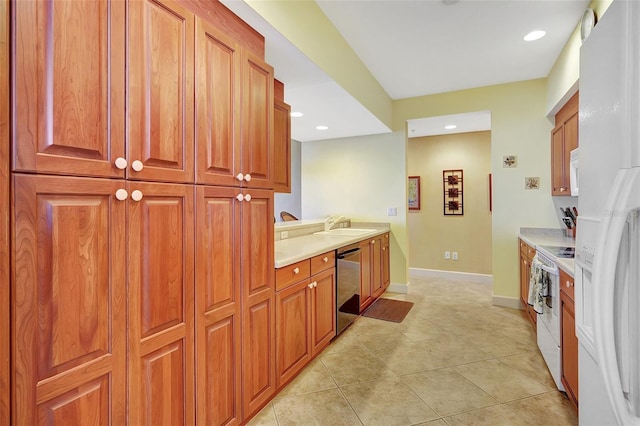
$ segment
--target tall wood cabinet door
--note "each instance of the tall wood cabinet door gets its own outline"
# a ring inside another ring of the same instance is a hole
[[[384,234],[382,241],[382,271],[383,291],[389,286],[390,282],[390,251],[389,234]]]
[[[243,346],[242,351],[243,379],[243,416],[248,417],[263,405],[273,394],[276,388],[275,371],[275,356],[274,255],[273,191],[261,190],[244,190],[245,199],[242,203],[241,288],[242,296],[242,334]]]
[[[193,138],[194,116],[194,15],[172,0],[136,0],[128,3],[129,20],[128,55],[128,113],[127,156],[130,166],[128,170],[128,179],[179,182],[194,182],[194,143]]]
[[[571,400],[577,404],[578,400],[579,379],[578,372],[578,339],[576,334],[575,313],[575,308],[574,301],[569,298],[565,292],[561,292],[561,320],[562,328],[561,332],[562,376],[562,381]]]
[[[291,129],[290,118],[291,107],[287,104],[281,101],[276,100],[274,106],[274,191],[281,193],[291,193]]]
[[[318,353],[327,345],[336,334],[336,275],[335,268],[331,268],[313,276],[312,279],[313,287],[311,301],[311,314],[312,318],[311,325],[312,354],[314,355]]]
[[[126,328],[125,225],[126,201],[118,201],[114,195],[118,189],[124,189],[124,180],[15,175],[13,196],[14,212],[12,291],[12,417],[15,425],[61,425],[65,424],[121,425],[125,423],[126,367]]]
[[[274,128],[273,124],[274,110],[274,93],[273,68],[257,56],[243,49],[242,72],[243,76],[241,118],[241,171],[244,175],[245,182],[244,186],[255,188],[273,188],[273,179],[274,163],[273,148]]]
[[[56,174],[107,177],[124,177],[124,172],[114,166],[116,158],[124,157],[125,141],[125,1],[50,1],[34,0],[11,2],[14,13],[13,39],[15,43],[13,50],[13,110],[15,117],[13,128],[13,170]]]
[[[129,182],[128,186],[130,195],[128,228],[129,244],[128,262],[129,268],[129,366],[129,424],[142,425],[190,425],[194,423],[194,338],[193,333],[194,311],[194,221],[193,214],[194,193],[192,185]]]
[[[196,284],[195,289],[196,311],[196,424],[217,425],[233,425],[242,422],[241,403],[240,280],[240,217],[241,203],[235,198],[239,191],[232,188],[198,186],[196,190]]]
[[[311,334],[311,299],[313,291],[313,284],[308,280],[304,280],[276,293],[275,297],[276,315],[276,367],[278,388],[298,373],[308,362],[312,355]]]
[[[241,186],[241,181],[236,177],[240,170],[239,146],[240,142],[240,118],[241,56],[239,48],[235,41],[204,20],[196,17],[196,172],[196,182],[229,186]]]

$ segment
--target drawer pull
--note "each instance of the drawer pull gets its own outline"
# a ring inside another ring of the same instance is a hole
[[[299,274],[300,271],[298,267],[297,267],[293,269],[294,274]]]
[[[323,257],[323,262],[327,263],[328,261],[328,257],[324,256],[326,257]]]

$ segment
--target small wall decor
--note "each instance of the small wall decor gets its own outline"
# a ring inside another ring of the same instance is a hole
[[[443,191],[444,215],[463,215],[463,170],[459,169],[460,170],[443,170]]]
[[[420,210],[420,176],[408,176],[408,206],[409,210]]]
[[[503,156],[503,168],[513,168],[517,167],[517,156],[513,155],[505,155],[507,156]]]
[[[535,190],[539,189],[539,177],[525,177],[525,189],[528,190]]]

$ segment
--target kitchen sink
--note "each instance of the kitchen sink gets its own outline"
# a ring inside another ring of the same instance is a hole
[[[354,237],[361,236],[376,232],[375,229],[348,228],[337,228],[327,231],[323,231],[314,233],[314,235],[333,236],[345,236]]]

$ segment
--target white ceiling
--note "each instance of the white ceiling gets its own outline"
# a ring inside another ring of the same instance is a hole
[[[397,99],[546,77],[559,54],[589,4],[587,0],[317,0],[320,7],[392,99]],[[301,111],[305,116],[292,119],[292,138],[305,141],[383,133],[391,131],[287,40],[242,0],[220,0],[229,8],[263,35],[266,41],[266,59],[275,69],[276,77],[285,84],[285,99],[292,107],[292,111]],[[431,128],[429,123],[412,120],[414,131],[409,136],[449,133]],[[524,42],[521,37],[535,28],[547,31],[546,37],[534,42]],[[479,112],[479,116],[465,114],[458,118],[457,129],[484,130],[471,128],[464,124],[464,118],[482,119],[488,112]],[[326,125],[330,129],[321,131],[314,129],[318,125]],[[433,120],[437,126],[441,126],[439,121]]]

